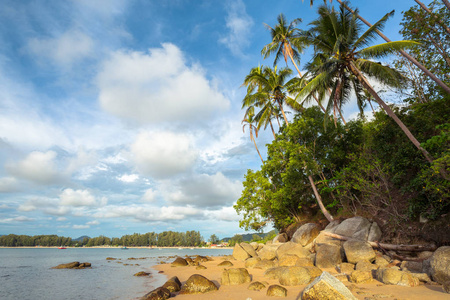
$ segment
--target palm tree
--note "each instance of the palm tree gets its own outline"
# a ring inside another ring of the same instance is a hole
[[[257,146],[255,138],[259,137],[258,136],[258,130],[254,123],[255,123],[254,117],[252,113],[247,113],[248,112],[247,110],[246,115],[245,115],[243,120],[242,120],[241,124],[243,124],[243,131],[245,134],[245,126],[249,125],[250,137],[251,141],[253,141],[255,147],[260,158],[263,164],[264,162],[264,161]],[[254,131],[254,135],[253,133]]]
[[[402,49],[396,50],[403,56],[410,61],[415,65],[434,81],[444,90],[448,93],[450,93],[450,87],[448,86],[438,78],[430,71],[413,57],[406,52]],[[345,7],[349,12],[356,14],[359,19],[365,24],[370,27],[374,26],[363,18],[354,10],[350,8],[346,1],[337,0],[341,6]],[[392,41],[387,37],[380,31],[376,29],[376,33],[381,37],[387,42],[389,43]],[[450,5],[447,6],[448,0],[443,0],[446,6],[450,9]],[[314,0],[310,0],[310,5],[313,5]],[[324,0],[324,4],[326,1]]]
[[[360,24],[357,19],[357,12],[351,13],[341,6],[339,12],[322,5],[319,9],[319,19],[311,23],[312,27],[309,32],[308,38],[315,48],[315,56],[322,57],[322,62],[314,67],[315,78],[308,83],[299,94],[307,94],[318,86],[332,86],[334,90],[338,89],[340,84],[353,85],[355,90],[365,89],[385,111],[400,127],[410,140],[422,153],[429,162],[433,160],[429,153],[424,149],[413,135],[387,104],[383,101],[368,80],[367,76],[389,86],[398,87],[404,83],[405,78],[397,71],[380,63],[369,60],[382,57],[418,43],[411,41],[401,41],[385,43],[367,47],[371,40],[375,38],[377,31],[381,30],[389,17],[393,13],[387,14],[364,33],[360,35]]]

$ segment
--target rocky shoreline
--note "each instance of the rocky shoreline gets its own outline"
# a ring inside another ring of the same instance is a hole
[[[361,217],[355,217],[341,222],[331,222],[322,232],[317,225],[312,223],[303,225],[290,238],[285,234],[279,235],[272,241],[265,244],[243,243],[235,245],[232,256],[220,258],[194,257],[176,258],[172,263],[158,265],[153,267],[170,278],[164,285],[146,295],[141,299],[166,299],[173,297],[184,299],[242,299],[249,300],[266,299],[270,297],[283,297],[287,299],[422,299],[448,299],[450,290],[450,247],[441,247],[434,251],[417,251],[413,254],[402,251],[402,255],[414,256],[414,259],[402,261],[394,258],[396,254],[383,248],[375,249],[370,245],[380,240],[381,232],[376,224]],[[333,238],[330,234],[347,237],[346,241]]]

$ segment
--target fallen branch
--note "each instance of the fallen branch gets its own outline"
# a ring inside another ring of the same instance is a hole
[[[368,242],[372,247],[386,249],[386,250],[405,251],[414,252],[429,251],[433,251],[437,249],[436,245],[430,244],[432,245],[400,245],[388,244],[373,242],[369,242],[368,240]],[[349,240],[353,238],[345,236],[344,236],[332,233],[326,231],[322,231],[322,233],[328,236],[341,240]]]

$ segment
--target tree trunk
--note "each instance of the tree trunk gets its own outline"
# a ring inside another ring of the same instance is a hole
[[[448,9],[450,13],[450,2],[447,0],[442,0],[445,6],[448,8]]]
[[[433,13],[426,5],[421,2],[417,0],[414,0],[419,6],[429,14],[432,15]],[[436,21],[448,32],[446,33],[450,35],[450,28],[445,25],[443,21],[439,19],[439,20]]]
[[[381,99],[373,88],[361,72],[356,67],[352,62],[349,65],[351,71],[359,80],[370,94],[374,97],[376,101],[385,111],[397,124],[402,130],[413,144],[419,149],[427,160],[431,163],[433,162],[433,159],[429,153],[423,148],[421,146],[419,142],[399,118],[395,114],[389,106]]]
[[[256,149],[261,160],[264,165],[264,161],[257,146],[256,142],[254,138],[252,138],[253,141]]]
[[[414,58],[402,50],[398,50],[403,56],[409,60],[421,70],[434,81],[443,89],[448,93],[450,94],[450,87],[448,86],[438,78],[424,66],[421,64]],[[358,18],[368,26],[370,27],[373,25],[359,15],[357,15]],[[390,42],[391,40],[378,30],[376,31],[385,41]],[[340,0],[337,0],[340,4],[344,6],[347,10],[353,13],[355,12],[351,9],[344,3]]]
[[[388,250],[407,251],[415,252],[428,251],[433,251],[437,249],[436,245],[401,245],[387,244],[375,242],[372,242],[368,241],[367,243],[368,243],[373,247],[380,248]],[[349,240],[353,238],[345,236],[344,236],[325,231],[321,231],[323,234],[340,240]]]
[[[271,129],[272,132],[275,140],[276,140],[276,135],[274,131],[273,125],[270,119],[269,122]]]
[[[315,184],[311,175],[309,175],[308,178],[310,182],[312,188],[317,201],[322,212],[329,222],[331,222],[335,219],[332,216],[325,207],[322,202],[321,197],[318,192]]]
[[[287,127],[288,125],[289,127],[289,124],[286,116],[284,111],[282,107],[282,104],[280,103],[278,103],[284,119]]]

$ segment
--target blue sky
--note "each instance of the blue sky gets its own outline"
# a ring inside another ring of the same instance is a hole
[[[262,60],[260,49],[271,40],[263,22],[273,26],[279,13],[284,13],[288,20],[303,18],[302,29],[315,18],[319,1],[311,8],[308,1],[230,0],[221,1],[191,0],[112,0],[32,1],[0,0],[0,173],[0,234],[55,234],[74,237],[106,235],[112,237],[135,232],[199,230],[206,240],[213,233],[221,238],[243,232],[238,225],[239,218],[232,207],[241,194],[243,176],[248,168],[257,168],[260,162],[256,152],[241,124],[242,116],[241,103],[246,90],[240,86],[251,68],[260,64],[272,65],[273,59]],[[392,40],[401,39],[398,33],[402,10],[406,10],[415,2],[410,0],[353,1],[364,17],[373,23],[394,8],[397,14],[388,22],[385,32]],[[271,141],[269,132],[260,134],[257,143],[264,154],[264,144]],[[355,116],[356,110],[350,103],[344,110],[347,117]],[[308,61],[309,49],[302,58],[302,64]]]

